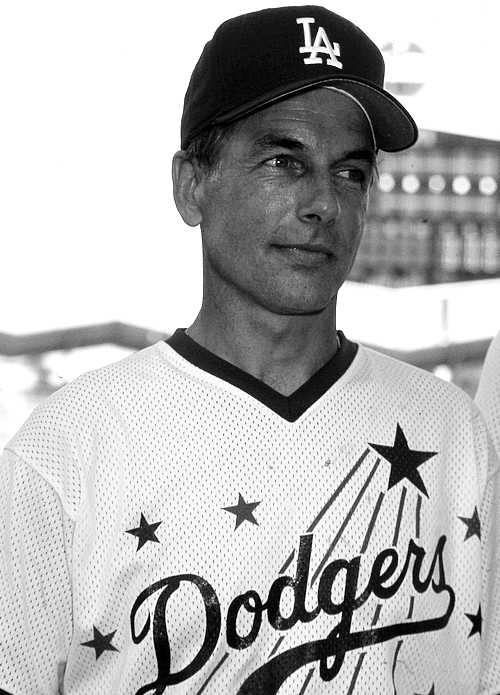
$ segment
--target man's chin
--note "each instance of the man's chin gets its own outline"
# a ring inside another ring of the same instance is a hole
[[[326,301],[312,300],[285,300],[276,304],[270,308],[273,313],[285,316],[312,316],[319,315],[326,312],[331,309],[335,301],[335,297]]]

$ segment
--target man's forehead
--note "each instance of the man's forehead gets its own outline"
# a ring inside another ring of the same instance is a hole
[[[298,148],[305,148],[316,139],[331,141],[346,139],[359,142],[365,147],[375,148],[370,122],[363,110],[352,100],[342,94],[329,92],[325,87],[284,99],[242,119],[236,130],[244,133],[258,145],[267,146],[281,140],[289,140],[290,144]]]

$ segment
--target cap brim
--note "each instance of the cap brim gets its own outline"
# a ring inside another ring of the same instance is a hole
[[[343,76],[338,78],[328,79],[319,79],[313,82],[307,81],[299,82],[292,86],[288,85],[286,92],[279,90],[261,95],[256,100],[247,103],[214,119],[213,123],[218,124],[230,123],[261,108],[268,106],[277,101],[307,90],[330,85],[340,88],[357,99],[366,111],[371,121],[376,139],[377,147],[383,151],[392,152],[400,151],[410,147],[418,140],[418,127],[409,113],[398,100],[385,90],[373,84],[356,77]]]
[[[346,79],[348,80],[335,80],[336,84],[342,82],[342,88],[358,100],[368,113],[374,129],[377,145],[382,151],[394,152],[406,149],[412,146],[418,140],[418,128],[412,117],[399,101],[387,91],[362,82]]]

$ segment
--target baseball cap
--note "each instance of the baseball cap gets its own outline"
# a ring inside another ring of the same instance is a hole
[[[184,150],[193,139],[208,127],[218,124],[228,124],[276,101],[315,87],[328,86],[336,87],[350,95],[362,106],[370,120],[378,148],[387,151],[399,151],[414,145],[418,136],[418,129],[412,117],[399,101],[384,89],[385,64],[381,52],[369,37],[350,21],[322,7],[309,5],[274,8],[249,13],[224,21],[206,45],[192,75],[185,97],[181,128],[181,146]]]

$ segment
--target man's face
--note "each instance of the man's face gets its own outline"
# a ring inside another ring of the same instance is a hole
[[[233,309],[261,309],[278,314],[307,314],[320,312],[331,303],[352,266],[363,231],[370,185],[374,174],[375,156],[369,125],[362,111],[351,99],[340,93],[322,87],[279,102],[242,120],[224,147],[217,172],[211,175],[204,174],[198,191],[204,259],[205,288],[217,302],[231,302]]]

